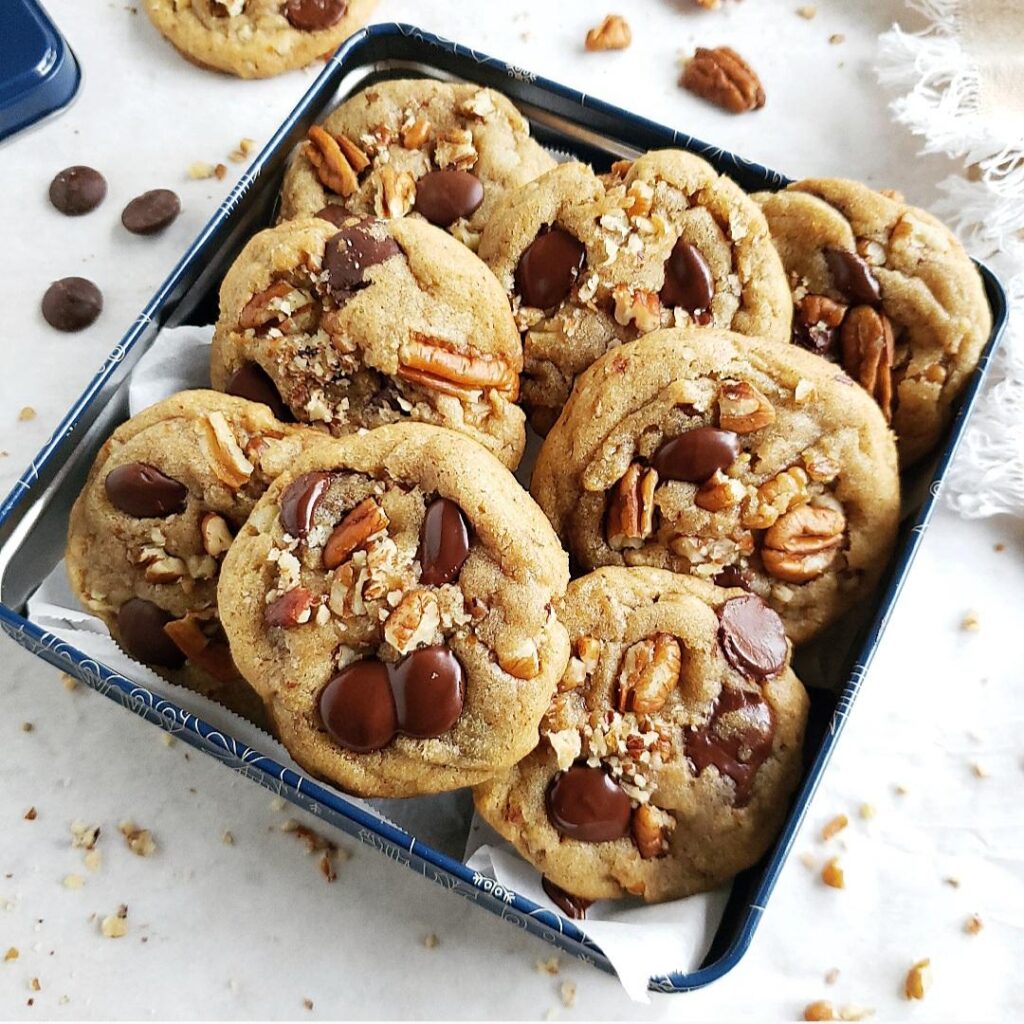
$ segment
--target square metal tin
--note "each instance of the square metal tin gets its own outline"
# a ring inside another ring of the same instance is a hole
[[[601,950],[571,921],[533,903],[402,830],[377,820],[342,796],[209,725],[185,709],[91,659],[24,617],[26,599],[63,556],[68,513],[100,444],[127,415],[127,378],[162,326],[213,322],[217,315],[217,289],[222,276],[246,240],[272,219],[278,187],[289,153],[313,123],[339,99],[376,79],[414,75],[470,80],[507,94],[530,120],[534,134],[543,144],[571,153],[604,169],[613,160],[656,148],[677,147],[696,152],[748,190],[776,189],[788,183],[784,176],[708,144],[539,77],[530,72],[406,25],[378,24],[355,35],[341,47],[153,296],[0,506],[0,625],[14,640],[52,664],[242,774],[425,876],[585,961],[611,970]],[[698,970],[651,977],[650,989],[678,993],[708,984],[733,969],[748,948],[805,812],[827,764],[906,577],[1006,319],[1005,292],[990,271],[979,266],[995,323],[978,367],[960,399],[939,453],[911,490],[921,496],[902,526],[895,555],[877,594],[877,604],[848,654],[827,667],[831,689],[814,689],[805,755],[806,773],[780,836],[759,864],[738,876],[709,952]]]

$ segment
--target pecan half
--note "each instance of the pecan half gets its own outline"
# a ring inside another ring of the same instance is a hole
[[[666,855],[669,850],[669,838],[676,825],[676,819],[672,814],[648,803],[638,807],[632,816],[632,835],[642,859],[653,859]]]
[[[892,367],[894,355],[894,337],[891,322],[885,314],[865,305],[852,308],[844,320],[841,332],[843,366],[847,373],[875,398],[882,411],[887,423],[891,421],[892,409]]]
[[[765,103],[765,93],[757,75],[737,52],[728,47],[719,47],[712,49],[698,47],[693,58],[687,62],[679,83],[686,89],[733,113],[740,113],[763,107]]]
[[[775,411],[770,401],[756,388],[744,381],[724,381],[718,397],[720,427],[741,434],[750,433],[772,424],[775,419]]]
[[[615,14],[608,14],[599,24],[588,31],[585,38],[585,48],[589,51],[621,50],[627,48],[633,40],[628,22],[622,16]]]
[[[518,397],[519,378],[515,370],[505,358],[490,353],[457,351],[444,341],[416,334],[400,348],[397,375],[403,379],[443,393],[469,400],[479,397],[472,393],[491,388],[505,394],[511,402]]]
[[[796,304],[792,332],[792,343],[822,355],[829,354],[833,346],[836,332],[842,323],[847,309],[846,305],[835,301],[823,295],[807,294]]]
[[[648,714],[660,710],[679,681],[681,666],[681,653],[679,642],[669,634],[661,633],[633,644],[624,655],[618,682],[617,709],[623,713],[631,711],[640,714]]]
[[[200,417],[200,448],[215,474],[221,482],[234,489],[244,486],[255,471],[254,465],[247,459],[223,413],[216,411]]]
[[[199,617],[190,612],[184,618],[173,620],[165,624],[164,631],[192,664],[207,672],[211,676],[221,682],[230,682],[238,679],[238,672],[233,662],[227,643],[210,639],[199,626]]]
[[[841,547],[846,523],[844,515],[838,510],[805,504],[792,509],[780,518],[764,535],[762,560],[767,571],[775,578],[794,583],[804,583],[821,575],[833,561]]]
[[[637,329],[645,333],[660,327],[661,323],[660,319],[662,307],[660,299],[657,293],[640,289],[633,289],[625,284],[618,284],[612,292],[614,303],[614,320],[622,326],[627,326],[634,321]]]
[[[788,510],[809,500],[807,472],[803,468],[795,466],[781,472],[761,485],[755,496],[746,502],[741,517],[741,524],[748,529],[768,529]]]
[[[431,642],[440,623],[440,614],[436,598],[427,590],[414,590],[405,594],[399,603],[391,612],[384,624],[384,637],[400,654],[404,654],[417,647]]]
[[[716,512],[732,507],[740,503],[746,495],[746,487],[738,480],[727,477],[721,470],[716,470],[715,474],[699,489],[694,497],[694,501],[697,506],[707,511]]]
[[[305,153],[323,186],[344,197],[351,196],[358,188],[358,173],[369,165],[369,159],[363,150],[345,136],[333,136],[318,125],[312,125],[308,132],[309,141],[305,148]]]
[[[640,463],[633,462],[616,486],[609,503],[606,519],[606,534],[609,546],[616,551],[626,548],[640,548],[653,531],[654,495],[658,480],[657,470],[644,468]]]
[[[331,570],[336,568],[348,559],[351,554],[362,546],[375,534],[387,528],[389,519],[382,507],[372,498],[366,498],[345,515],[333,529],[324,547],[322,559],[325,568]]]

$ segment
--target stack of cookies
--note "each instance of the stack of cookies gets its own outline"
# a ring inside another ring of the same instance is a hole
[[[279,223],[250,239],[223,281],[210,365],[213,390],[178,394],[124,423],[104,445],[70,519],[68,565],[75,590],[131,656],[267,725],[309,772],[360,796],[409,797],[473,785],[479,813],[545,875],[545,886],[567,913],[579,914],[589,901],[630,896],[658,902],[710,889],[758,861],[774,839],[799,780],[808,695],[790,667],[792,651],[871,597],[895,545],[901,472],[934,449],[991,328],[975,269],[947,228],[895,196],[842,180],[813,180],[752,197],[693,154],[662,150],[600,172],[578,163],[555,165],[506,98],[474,85],[391,80],[359,92],[309,131],[284,178]],[[533,467],[521,466],[528,425],[544,439]]]

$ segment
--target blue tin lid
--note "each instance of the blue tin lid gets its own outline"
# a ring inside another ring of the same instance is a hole
[[[81,71],[73,54],[64,39],[36,0],[0,0],[0,141],[65,107],[75,97],[81,78]]]

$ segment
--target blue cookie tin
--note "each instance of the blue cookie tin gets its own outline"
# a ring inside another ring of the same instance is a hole
[[[611,970],[603,951],[575,923],[472,870],[454,856],[366,813],[343,795],[226,734],[182,707],[88,657],[24,616],[26,602],[40,582],[62,558],[69,512],[101,442],[128,416],[127,383],[132,367],[162,327],[215,322],[219,281],[248,237],[271,222],[287,157],[312,124],[349,93],[384,78],[416,76],[473,81],[505,93],[529,119],[535,136],[543,143],[604,168],[617,159],[634,157],[648,149],[674,147],[695,151],[748,190],[778,189],[788,182],[782,174],[478,52],[402,24],[380,24],[356,34],[341,47],[150,300],[0,506],[0,625],[16,642],[123,706],[394,860],[586,962]],[[779,838],[760,863],[737,877],[709,951],[699,969],[651,977],[650,989],[678,993],[708,984],[734,968],[750,944],[809,803],[827,765],[904,582],[1006,320],[1005,293],[986,267],[979,266],[993,317],[993,331],[933,461],[903,482],[908,510],[890,566],[853,640],[838,646],[832,640],[798,654],[798,673],[815,679],[805,752],[805,774]]]
[[[64,108],[74,99],[81,81],[81,70],[72,51],[53,23],[36,0],[1,0],[0,5],[0,141]]]

